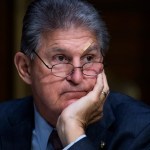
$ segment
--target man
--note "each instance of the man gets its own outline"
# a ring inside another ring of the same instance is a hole
[[[103,62],[104,56],[108,48],[108,34],[104,23],[92,5],[84,1],[76,0],[34,0],[28,8],[24,18],[22,34],[21,51],[16,53],[14,60],[19,74],[23,81],[31,86],[33,96],[5,103],[0,105],[0,150],[39,150],[56,149],[55,144],[51,141],[51,137],[55,131],[57,131],[62,145],[57,149],[84,150],[106,149],[111,150],[150,150],[150,108],[139,102],[134,100],[130,97],[117,93],[110,92],[104,70]]]

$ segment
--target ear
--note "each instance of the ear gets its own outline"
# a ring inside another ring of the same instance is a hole
[[[30,84],[32,83],[31,79],[30,70],[31,64],[30,60],[31,62],[30,58],[29,58],[24,54],[22,52],[18,52],[15,54],[14,61],[15,65],[17,69],[19,75],[25,83]]]

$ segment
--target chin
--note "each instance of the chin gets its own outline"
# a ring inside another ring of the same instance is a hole
[[[68,100],[65,102],[64,109],[78,100],[79,99],[72,99]]]

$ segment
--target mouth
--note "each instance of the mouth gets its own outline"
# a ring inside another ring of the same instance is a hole
[[[68,92],[64,92],[60,95],[64,97],[66,101],[75,101],[79,99],[87,94],[87,91],[66,91]]]

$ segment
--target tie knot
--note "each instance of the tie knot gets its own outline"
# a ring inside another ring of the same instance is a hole
[[[58,135],[57,131],[54,129],[53,129],[52,133],[50,135],[48,143],[49,143],[53,146],[54,150],[62,150],[63,148],[62,144]]]

